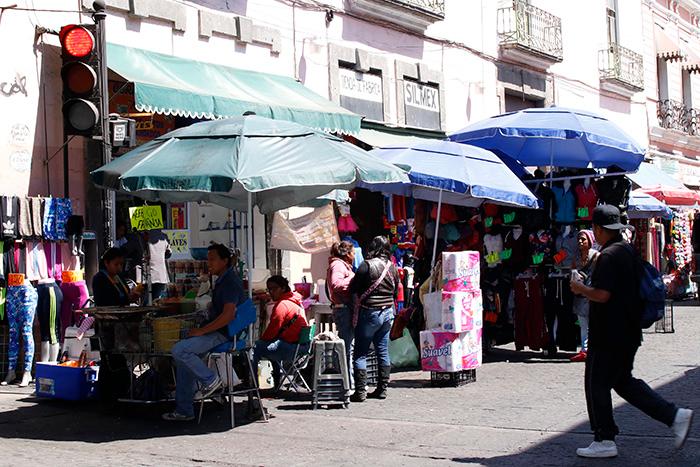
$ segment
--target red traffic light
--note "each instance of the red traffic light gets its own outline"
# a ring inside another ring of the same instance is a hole
[[[91,54],[94,50],[95,42],[93,34],[85,28],[77,25],[69,25],[63,27],[60,32],[59,36],[63,52],[67,55],[74,58],[83,58]]]
[[[97,85],[97,75],[94,69],[88,65],[82,62],[70,62],[62,68],[61,73],[64,85],[71,93],[82,96],[88,95],[93,92]]]

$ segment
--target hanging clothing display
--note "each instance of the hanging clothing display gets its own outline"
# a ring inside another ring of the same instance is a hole
[[[586,221],[591,221],[593,211],[598,203],[598,194],[594,184],[588,182],[588,187],[585,182],[580,184],[575,187],[577,214],[578,219]]]
[[[0,199],[0,225],[1,227],[0,232],[5,239],[16,239],[19,235],[19,205],[17,197],[9,196],[2,196]]]
[[[576,199],[572,187],[569,186],[568,189],[563,186],[558,186],[554,185],[551,189],[556,202],[556,208],[554,216],[554,222],[561,224],[572,224],[576,219]]]
[[[89,298],[89,293],[85,280],[74,282],[63,282],[60,287],[63,297],[61,307],[60,318],[61,336],[65,336],[65,329],[76,324],[75,311],[81,309],[87,302]]]
[[[37,292],[31,284],[16,286],[7,288],[6,305],[6,309],[9,327],[9,363],[8,367],[10,371],[17,369],[18,360],[20,348],[20,334],[24,345],[24,359],[22,369],[26,372],[31,371],[34,355],[34,340],[32,329],[34,319],[37,305]]]
[[[58,284],[54,282],[48,282],[46,283],[39,283],[37,287],[37,316],[39,320],[42,342],[49,342],[52,344],[57,344],[61,338],[60,315],[63,299],[63,294]]]
[[[570,289],[570,281],[569,277],[555,276],[548,277],[545,283],[545,314],[549,338],[548,341],[548,348],[551,352],[556,353],[558,347],[565,351],[577,351],[577,338],[579,334],[576,324],[576,317],[573,311],[573,295]]]
[[[547,330],[545,326],[543,292],[543,285],[541,275],[537,275],[533,277],[521,278],[517,278],[514,285],[515,293],[514,334],[516,350],[521,350],[528,346],[531,350],[537,351],[546,347],[548,340]]]

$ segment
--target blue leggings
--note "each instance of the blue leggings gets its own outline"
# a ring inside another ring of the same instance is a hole
[[[24,344],[24,371],[31,371],[34,355],[34,339],[32,330],[37,304],[37,293],[33,286],[29,285],[8,287],[6,301],[6,309],[9,325],[9,369],[14,371],[17,367],[17,362],[19,354],[19,337],[21,331]]]

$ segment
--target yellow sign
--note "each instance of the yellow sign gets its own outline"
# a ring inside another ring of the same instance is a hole
[[[142,206],[136,207],[129,208],[130,219],[132,228],[139,231],[151,230],[164,228],[162,213],[160,206]]]

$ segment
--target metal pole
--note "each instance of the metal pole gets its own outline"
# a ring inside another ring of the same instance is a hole
[[[431,266],[431,275],[434,268],[436,261],[437,246],[441,215],[442,199],[443,194],[443,190],[440,188],[439,192],[437,212],[436,219],[436,223],[433,248]],[[433,290],[433,281],[431,281],[430,286],[430,294]]]
[[[253,214],[252,193],[248,191],[247,222],[247,246],[246,244],[247,253],[248,287],[249,296],[251,299],[253,295],[252,282],[252,273],[254,266],[253,238]]]
[[[108,82],[106,28],[105,22],[107,15],[105,3],[103,0],[98,0],[93,3],[93,7],[95,11],[93,17],[97,27],[98,57],[100,70],[99,81],[101,112],[101,133],[102,163],[107,164],[112,160],[110,131],[109,122],[109,99]],[[116,234],[115,231],[114,215],[115,193],[104,189],[102,199],[104,216],[103,245],[105,249],[111,247]]]
[[[64,198],[70,198],[69,191],[69,161],[68,136],[66,135],[64,129],[63,159],[64,181]]]

